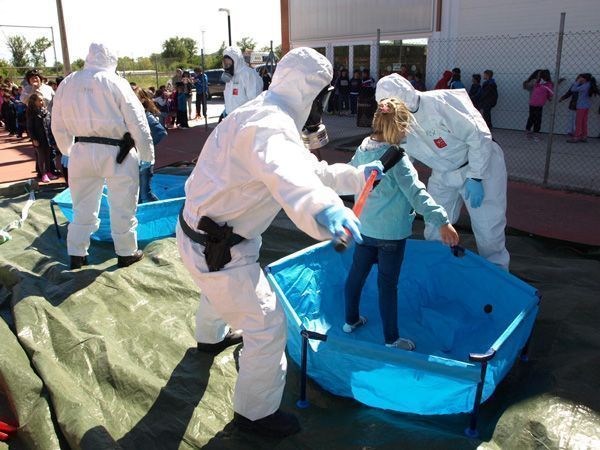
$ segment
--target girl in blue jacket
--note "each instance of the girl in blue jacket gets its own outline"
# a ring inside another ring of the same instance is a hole
[[[412,225],[416,212],[423,215],[425,220],[439,227],[442,240],[445,244],[455,245],[459,242],[458,234],[449,221],[446,211],[431,199],[407,155],[403,155],[399,162],[387,171],[386,175],[369,196],[360,218],[364,243],[356,245],[353,261],[345,287],[345,321],[343,331],[349,333],[366,323],[367,319],[359,314],[360,295],[364,284],[373,264],[378,264],[378,284],[380,313],[383,325],[383,331],[386,347],[413,350],[416,344],[409,339],[400,337],[398,329],[397,304],[398,297],[397,288],[407,238],[412,234]],[[409,131],[412,116],[404,103],[394,98],[380,100],[373,122],[373,133],[362,142],[349,164],[356,166],[378,160],[391,145],[400,145]]]

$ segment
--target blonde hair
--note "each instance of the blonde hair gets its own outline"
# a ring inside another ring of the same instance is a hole
[[[150,112],[155,115],[159,115],[160,112],[153,100],[151,94],[147,91],[141,88],[139,88],[134,91],[142,104],[145,110]]]
[[[399,144],[410,131],[412,119],[412,115],[404,102],[396,98],[385,98],[379,101],[377,109],[375,113],[372,126],[374,135],[379,135],[386,142],[393,144]]]

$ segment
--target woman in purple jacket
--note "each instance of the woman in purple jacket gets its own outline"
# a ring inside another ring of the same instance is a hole
[[[598,90],[595,78],[589,73],[584,73],[579,75],[575,83],[571,86],[570,90],[574,93],[578,94],[576,106],[576,124],[575,133],[572,139],[568,139],[567,142],[572,143],[587,142],[588,130],[587,121],[588,123],[588,112],[591,105],[591,97],[598,94]]]

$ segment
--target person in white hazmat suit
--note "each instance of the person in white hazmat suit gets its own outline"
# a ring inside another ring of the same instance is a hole
[[[240,49],[234,46],[228,46],[223,53],[223,66],[224,72],[221,79],[226,82],[224,93],[224,99],[225,109],[223,115],[225,117],[233,112],[235,109],[258,96],[263,91],[263,81],[255,70],[247,65]]]
[[[279,409],[285,382],[286,366],[286,321],[283,310],[257,262],[263,234],[282,207],[297,226],[315,239],[324,240],[344,233],[345,226],[360,243],[359,221],[351,210],[345,207],[337,193],[358,193],[364,185],[366,176],[374,169],[381,173],[383,167],[379,161],[355,169],[349,165],[320,163],[303,145],[300,132],[308,121],[320,122],[325,93],[329,92],[333,68],[326,58],[310,48],[297,48],[285,55],[280,62],[268,91],[235,110],[210,135],[201,152],[196,167],[186,183],[186,198],[176,233],[181,258],[201,291],[200,303],[196,318],[196,337],[199,351],[216,353],[240,341],[242,330],[244,347],[239,362],[239,374],[234,395],[234,420],[240,428],[247,431],[278,436],[293,434],[300,429],[297,419]]]
[[[102,44],[91,43],[83,70],[71,74],[62,81],[54,97],[52,117],[52,131],[58,146],[63,154],[69,156],[69,184],[73,205],[73,219],[68,228],[67,246],[71,261],[71,268],[76,269],[86,264],[91,234],[97,230],[99,225],[98,215],[104,182],[107,186],[110,209],[111,232],[120,267],[126,267],[141,259],[144,253],[137,248],[136,215],[139,185],[139,165],[148,166],[154,163],[154,151],[150,131],[143,107],[127,81],[116,74],[117,60]],[[116,161],[121,148],[126,155],[121,164]],[[129,151],[133,143],[124,136],[128,132],[135,143],[135,151]]]
[[[405,102],[415,119],[405,147],[406,153],[433,169],[426,189],[436,202],[446,210],[452,225],[458,220],[463,202],[469,214],[479,253],[482,257],[508,271],[509,255],[505,245],[507,175],[502,148],[492,140],[490,131],[479,112],[475,109],[465,89],[421,92],[415,90],[409,81],[396,73],[380,79],[376,87],[376,101],[394,96]],[[440,240],[438,230],[426,224],[425,237],[430,240]]]

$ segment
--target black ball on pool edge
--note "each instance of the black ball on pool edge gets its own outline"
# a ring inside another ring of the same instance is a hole
[[[493,308],[491,304],[486,304],[484,307],[484,312],[488,314],[492,312]]]

